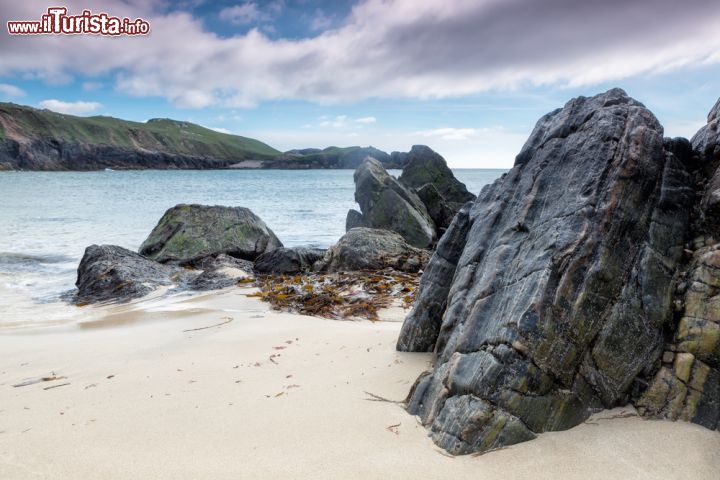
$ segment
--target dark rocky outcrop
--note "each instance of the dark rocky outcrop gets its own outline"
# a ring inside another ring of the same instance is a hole
[[[348,232],[332,247],[327,251],[323,259],[316,264],[316,270],[330,272],[335,272],[365,270],[382,270],[388,268],[411,273],[420,271],[427,263],[429,256],[427,251],[415,248],[408,244],[399,234],[385,230],[365,228],[354,228]]]
[[[691,421],[712,429],[720,428],[720,222],[720,191],[720,99],[708,114],[708,123],[692,139],[693,154],[692,164],[697,166],[694,180],[697,190],[690,240],[685,247],[686,260],[676,274],[674,312],[677,324],[669,333],[662,357],[653,374],[639,379],[637,387],[640,396],[635,403],[641,413],[650,416]]]
[[[242,259],[253,260],[263,253],[283,246],[275,235],[260,218],[247,208],[180,204],[168,210],[141,246],[140,253],[152,259],[163,263],[168,262],[189,263],[206,256],[211,256],[223,253]]]
[[[427,146],[414,145],[405,157],[405,165],[402,173],[398,180],[408,188],[414,190],[425,205],[431,218],[440,232],[444,231],[450,224],[453,218],[463,204],[477,198],[472,193],[468,192],[464,184],[457,180],[447,165],[445,159]]]
[[[435,442],[454,453],[482,451],[532,438],[536,432],[568,428],[582,421],[595,409],[623,405],[638,398],[657,370],[668,336],[676,328],[673,307],[676,274],[681,266],[695,199],[694,159],[683,153],[683,144],[664,140],[662,127],[650,111],[617,88],[591,98],[579,97],[541,118],[517,158],[513,169],[494,183],[485,187],[470,208],[465,207],[453,221],[426,270],[416,303],[403,327],[398,343],[399,350],[437,352],[435,368],[418,379],[409,397],[408,410],[428,426]],[[709,146],[713,128],[708,128],[698,143]]]
[[[460,209],[463,204],[476,198],[472,193],[468,192],[464,184],[455,178],[444,158],[425,145],[414,145],[406,156],[403,171],[398,180],[404,185],[418,192],[429,211],[435,210],[437,204],[454,213]],[[447,227],[450,222],[446,220],[446,214],[433,218],[440,227]],[[430,191],[427,187],[433,187]],[[424,190],[424,195],[420,192]]]
[[[242,280],[252,278],[252,263],[222,254],[214,257],[206,257],[184,268],[173,265],[163,264],[121,247],[112,245],[92,245],[87,248],[78,268],[76,285],[78,289],[72,301],[77,304],[86,304],[104,302],[125,302],[146,296],[160,287],[170,287],[176,290],[212,290],[225,288],[235,285]]]
[[[314,263],[323,258],[326,251],[321,249],[307,248],[300,247],[288,248],[283,247],[270,251],[259,256],[254,263],[254,272],[261,274],[294,274],[312,270]]]
[[[421,187],[415,191],[418,196],[425,205],[429,215],[438,230],[438,237],[449,226],[458,210],[453,206],[447,202],[445,200],[432,183],[421,185]]]
[[[112,301],[123,302],[145,296],[161,286],[167,286],[177,290],[211,290],[229,287],[253,278],[253,263],[240,257],[255,259],[259,255],[281,246],[280,242],[258,217],[249,210],[241,207],[215,207],[181,204],[168,210],[141,248],[139,254],[121,247],[109,245],[93,245],[87,248],[79,266],[76,285],[78,290],[73,299],[74,303],[81,304]],[[304,259],[319,258],[321,254],[306,253]]]
[[[390,176],[380,162],[372,158],[366,158],[354,173],[354,178],[356,187],[355,200],[360,205],[362,216],[360,221],[355,214],[349,214],[348,226],[360,225],[371,228],[384,229],[398,233],[410,244],[419,248],[430,248],[436,239],[435,226],[427,211],[425,206],[416,193],[399,183],[394,177]]]
[[[92,245],[87,247],[78,268],[76,285],[78,289],[74,302],[80,304],[112,301],[123,302],[142,297],[161,286],[170,286],[173,282],[170,278],[181,273],[181,269],[161,264],[146,258],[136,253],[118,246],[108,245]]]
[[[449,226],[455,215],[464,203],[475,199],[474,195],[468,192],[464,185],[456,179],[443,158],[427,146],[416,145],[407,153],[392,152],[394,157],[405,165],[399,179],[390,176],[378,161],[369,158],[360,165],[354,175],[356,186],[355,199],[362,211],[349,210],[346,220],[346,231],[358,227],[380,228],[397,232],[413,245],[420,248],[431,248],[435,239]]]
[[[405,351],[432,351],[437,339],[443,314],[457,264],[465,244],[468,231],[471,225],[469,213],[473,203],[468,202],[458,213],[449,227],[438,243],[437,247],[430,261],[421,278],[417,299],[411,311],[404,322],[398,341],[398,350]]]

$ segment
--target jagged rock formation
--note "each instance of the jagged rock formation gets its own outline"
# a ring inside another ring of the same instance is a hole
[[[263,253],[282,247],[282,243],[260,218],[247,208],[180,204],[168,210],[141,246],[140,254],[162,263],[168,262],[191,263],[203,257],[212,256],[222,253],[242,259],[253,260]]]
[[[456,179],[443,158],[427,146],[416,145],[407,153],[394,152],[391,157],[404,164],[401,176],[397,179],[389,175],[380,162],[370,157],[360,165],[354,175],[356,186],[355,198],[362,211],[349,210],[346,219],[346,231],[359,227],[365,227],[385,229],[397,232],[413,245],[420,248],[431,248],[436,238],[440,236],[451,223],[455,215],[464,203],[475,199],[474,195],[468,192],[464,184]]]
[[[314,265],[317,271],[336,272],[366,270],[381,270],[389,268],[404,272],[415,273],[422,269],[429,259],[429,255],[427,251],[413,247],[407,243],[399,234],[385,230],[365,228],[359,227],[349,231],[333,246],[326,252],[324,258]]]
[[[673,335],[666,345],[661,364],[654,377],[644,379],[641,385],[644,389],[636,403],[640,412],[646,415],[691,421],[712,429],[720,428],[720,225],[719,221],[720,192],[720,99],[708,114],[708,123],[692,138],[692,148],[697,156],[695,178],[698,188],[691,235],[692,239],[686,246],[685,252],[688,258],[677,274],[675,313],[677,324]]]
[[[416,191],[428,210],[431,217],[438,228],[446,228],[463,204],[476,198],[472,193],[468,192],[464,184],[455,178],[444,158],[425,145],[414,145],[405,158],[405,164],[402,173],[398,179],[400,183]]]
[[[312,270],[313,266],[316,262],[324,257],[326,251],[321,249],[307,248],[300,247],[288,248],[283,247],[270,251],[259,256],[254,263],[254,272],[261,274],[294,274]]]
[[[82,304],[112,301],[124,302],[144,296],[161,286],[168,286],[172,284],[171,276],[181,274],[181,269],[161,264],[148,259],[136,253],[118,246],[108,245],[92,245],[87,247],[78,268],[76,284],[78,291],[74,300],[76,304]]]
[[[225,288],[238,284],[238,281],[252,278],[252,263],[222,254],[212,257],[206,257],[184,268],[174,265],[160,263],[118,246],[110,245],[90,245],[86,250],[78,268],[76,285],[77,291],[72,299],[75,304],[89,304],[103,302],[125,302],[143,297],[163,286],[177,290],[212,290]]]
[[[372,158],[366,158],[354,173],[354,180],[356,185],[355,200],[360,206],[362,213],[359,219],[352,209],[348,215],[347,226],[352,227],[360,226],[388,230],[398,233],[410,244],[419,248],[430,248],[436,239],[435,225],[430,217],[425,206],[416,193],[402,185],[394,177],[390,176],[380,162]]]
[[[579,97],[541,118],[517,158],[513,169],[494,183],[485,187],[473,205],[463,208],[441,240],[421,282],[420,293],[399,337],[399,350],[437,352],[436,367],[418,379],[408,399],[408,410],[429,427],[434,441],[454,454],[481,451],[528,439],[538,432],[568,428],[584,420],[592,410],[620,405],[636,399],[657,370],[668,333],[674,330],[673,305],[676,273],[682,264],[695,196],[692,150],[680,141],[663,141],[663,128],[649,110],[617,88],[591,98]],[[687,357],[681,357],[681,371],[687,372]]]

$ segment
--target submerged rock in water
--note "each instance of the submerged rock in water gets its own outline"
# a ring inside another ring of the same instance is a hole
[[[360,227],[350,230],[333,246],[327,251],[323,259],[316,264],[316,270],[334,272],[364,270],[381,270],[390,268],[400,271],[413,273],[423,269],[429,258],[429,253],[424,250],[412,247],[399,234],[385,230],[365,228]]]
[[[591,98],[579,97],[540,119],[509,173],[484,188],[470,209],[457,216],[427,268],[414,309],[405,322],[397,345],[400,350],[419,351],[434,350],[438,356],[433,371],[419,378],[409,398],[408,410],[429,427],[435,443],[457,454],[485,450],[531,438],[534,433],[568,428],[581,422],[594,409],[625,404],[630,399],[635,378],[653,370],[664,348],[664,331],[672,324],[673,276],[681,261],[693,196],[693,182],[683,161],[664,148],[662,127],[650,111],[617,88]]]
[[[247,208],[180,204],[167,211],[140,248],[140,254],[162,263],[169,262],[188,263],[204,257],[223,253],[242,259],[253,260],[263,253],[282,247],[282,243],[260,218]]]
[[[127,249],[112,245],[92,245],[87,247],[78,268],[76,285],[78,289],[74,303],[82,304],[112,301],[123,302],[142,297],[150,293],[160,286],[168,286],[173,283],[171,276],[181,273],[180,269],[155,262]]]
[[[360,206],[362,213],[361,221],[355,214],[348,214],[348,226],[353,227],[357,225],[372,228],[389,230],[398,233],[410,244],[419,248],[430,248],[436,239],[435,226],[427,211],[425,206],[416,193],[399,183],[396,179],[389,175],[381,163],[372,158],[366,158],[354,173],[354,178],[356,186],[355,199]]]
[[[299,247],[287,248],[282,247],[261,255],[255,260],[254,267],[254,271],[261,274],[293,274],[312,270],[314,264],[324,256],[326,250]]]

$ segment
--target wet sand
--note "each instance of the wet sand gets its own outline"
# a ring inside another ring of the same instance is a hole
[[[692,424],[645,420],[626,416],[630,408],[604,412],[570,431],[543,434],[536,440],[479,456],[448,457],[431,442],[425,429],[396,403],[377,401],[375,396],[398,401],[404,398],[416,376],[428,366],[429,355],[400,353],[393,350],[403,312],[386,313],[382,322],[328,320],[276,312],[238,288],[204,296],[82,311],[83,325],[0,332],[0,479],[60,478],[147,479],[329,478],[396,479],[444,478],[509,479],[719,479],[720,473],[720,434]],[[44,377],[57,378],[20,387],[12,386]]]

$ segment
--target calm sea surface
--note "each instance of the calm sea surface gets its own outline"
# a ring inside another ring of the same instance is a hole
[[[128,171],[92,172],[0,172],[0,321],[0,325],[43,324],[39,316],[47,313],[40,305],[51,306],[58,303],[61,295],[74,287],[75,271],[85,247],[91,244],[114,244],[136,250],[166,210],[179,202],[248,207],[262,218],[286,246],[308,245],[326,247],[332,244],[344,233],[345,217],[348,209],[355,208],[353,170],[321,170],[299,171],[273,170],[216,171]],[[458,169],[453,172],[476,195],[485,184],[499,177],[506,170]],[[390,171],[396,177],[400,171]]]

